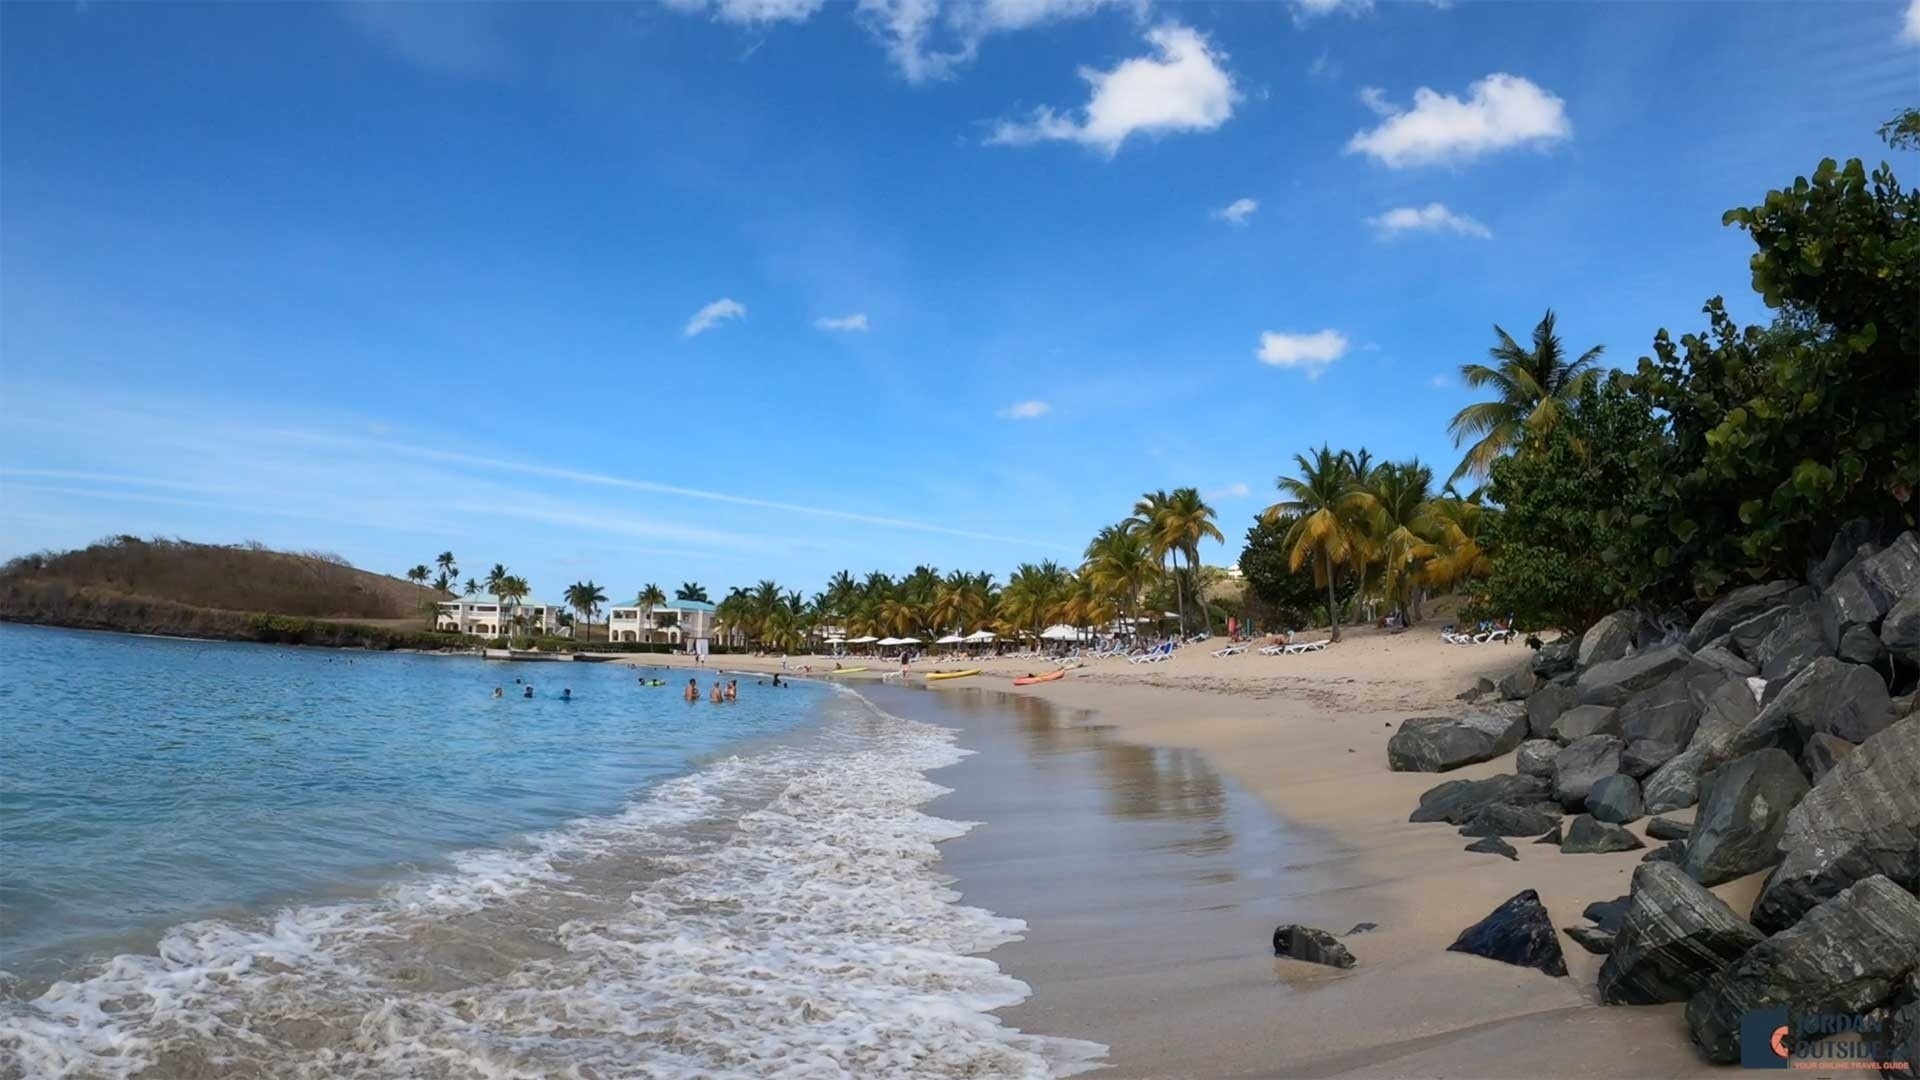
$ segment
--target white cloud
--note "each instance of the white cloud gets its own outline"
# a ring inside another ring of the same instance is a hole
[[[1442,203],[1432,202],[1423,207],[1402,207],[1393,209],[1366,220],[1384,237],[1391,237],[1399,233],[1408,231],[1439,232],[1443,231],[1485,239],[1493,236],[1487,226],[1472,217],[1456,213]]]
[[[1443,374],[1437,374],[1429,378],[1428,382],[1429,386],[1436,389],[1448,389],[1455,385],[1454,381],[1450,376]]]
[[[816,320],[814,325],[819,329],[833,331],[866,332],[870,327],[866,313],[852,313],[844,316],[834,317],[823,317]]]
[[[1344,11],[1351,15],[1357,15],[1370,11],[1373,7],[1373,0],[1293,0],[1296,22],[1303,21]]]
[[[1263,332],[1257,356],[1262,362],[1272,366],[1301,369],[1311,378],[1316,378],[1331,363],[1345,354],[1348,348],[1348,338],[1336,330],[1327,329],[1312,333],[1295,334],[1291,333]]]
[[[824,0],[664,0],[666,6],[675,10],[691,14],[711,12],[716,20],[735,24],[754,25],[775,22],[803,22],[824,6]]]
[[[1212,217],[1237,226],[1244,226],[1248,219],[1258,208],[1258,202],[1251,198],[1242,197],[1223,208],[1213,212]]]
[[[1219,64],[1225,55],[1212,50],[1204,36],[1187,27],[1167,22],[1146,34],[1158,55],[1124,60],[1108,72],[1084,67],[1080,73],[1093,89],[1080,120],[1042,105],[1027,122],[1001,121],[988,141],[993,144],[1020,145],[1053,140],[1075,141],[1113,155],[1130,135],[1215,130],[1229,119],[1239,95],[1228,72]]]
[[[1387,101],[1385,91],[1380,87],[1368,85],[1361,88],[1357,94],[1363,105],[1378,116],[1387,117],[1397,114],[1397,108]]]
[[[1902,37],[1906,42],[1920,44],[1920,0],[1912,0],[1905,14]]]
[[[1027,420],[1036,419],[1051,412],[1051,405],[1047,402],[1035,400],[1028,400],[1015,403],[1000,411],[999,416],[1004,419],[1015,420]]]
[[[886,44],[887,52],[907,81],[915,83],[949,77],[957,67],[973,60],[983,39],[992,34],[1026,29],[1052,22],[1082,17],[1108,7],[1131,7],[1137,12],[1145,11],[1145,0],[893,0],[860,0],[857,11],[870,30]],[[949,43],[942,47],[935,44],[936,37]]]
[[[1346,151],[1362,153],[1391,168],[1468,161],[1485,153],[1525,145],[1541,147],[1572,135],[1563,100],[1522,77],[1496,72],[1472,84],[1465,100],[1422,87],[1415,92],[1412,110],[1393,112],[1376,128],[1354,134]]]
[[[1218,500],[1238,498],[1244,498],[1250,495],[1251,490],[1248,484],[1241,482],[1234,482],[1206,492],[1205,497],[1210,500]]]
[[[690,337],[703,333],[725,320],[743,318],[748,313],[745,305],[729,298],[722,298],[704,306],[691,318],[684,328],[683,336]]]

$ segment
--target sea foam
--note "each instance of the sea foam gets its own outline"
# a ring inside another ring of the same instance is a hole
[[[924,774],[962,758],[950,731],[889,716],[850,692],[838,695],[821,729],[801,741],[728,758],[656,787],[617,815],[580,821],[512,848],[463,853],[449,871],[406,880],[372,901],[295,906],[258,921],[201,921],[173,927],[152,954],[123,954],[28,1001],[0,1004],[0,1075],[37,1077],[580,1077],[1045,1077],[1097,1067],[1107,1048],[1081,1040],[1027,1035],[1004,1025],[991,1011],[1022,1001],[1030,989],[979,954],[1019,937],[1025,924],[963,903],[939,870],[938,844],[975,826],[928,815],[919,808],[944,790]]]

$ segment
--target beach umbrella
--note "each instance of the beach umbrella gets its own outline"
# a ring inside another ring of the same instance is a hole
[[[963,639],[966,643],[987,643],[996,640],[997,635],[990,631],[982,629],[970,635]]]
[[[1056,641],[1068,641],[1077,639],[1080,635],[1078,630],[1071,626],[1064,624],[1056,624],[1045,629],[1040,635],[1043,640]]]
[[[878,639],[874,643],[883,647],[888,647],[900,645],[907,643],[906,639],[902,639],[889,636],[887,637]]]
[[[897,644],[907,645],[910,644],[923,644],[920,638],[908,636],[898,639]]]
[[[824,639],[825,643],[832,644],[843,644],[847,641],[843,637],[835,636],[831,636]]]
[[[872,644],[879,643],[881,639],[869,635],[847,640],[848,644]]]
[[[968,639],[959,635],[950,633],[937,639],[935,644],[940,645],[949,645],[963,643]]]

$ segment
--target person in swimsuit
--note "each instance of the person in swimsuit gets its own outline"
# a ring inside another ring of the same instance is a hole
[[[689,678],[684,695],[686,700],[691,701],[698,701],[700,695],[698,690],[696,678]]]

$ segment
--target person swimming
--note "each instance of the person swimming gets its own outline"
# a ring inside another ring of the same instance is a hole
[[[495,687],[492,693],[492,698],[497,699],[503,698],[504,695],[502,687]]]
[[[571,692],[570,688],[563,688],[561,700],[566,701],[571,701]]]
[[[772,677],[771,685],[775,687],[780,687],[782,684],[779,673],[774,673]]]
[[[524,686],[523,698],[530,699],[534,697],[534,687],[529,683]]]
[[[685,699],[689,701],[698,701],[699,697],[699,693],[697,685],[697,679],[690,678],[685,689],[684,694]]]

